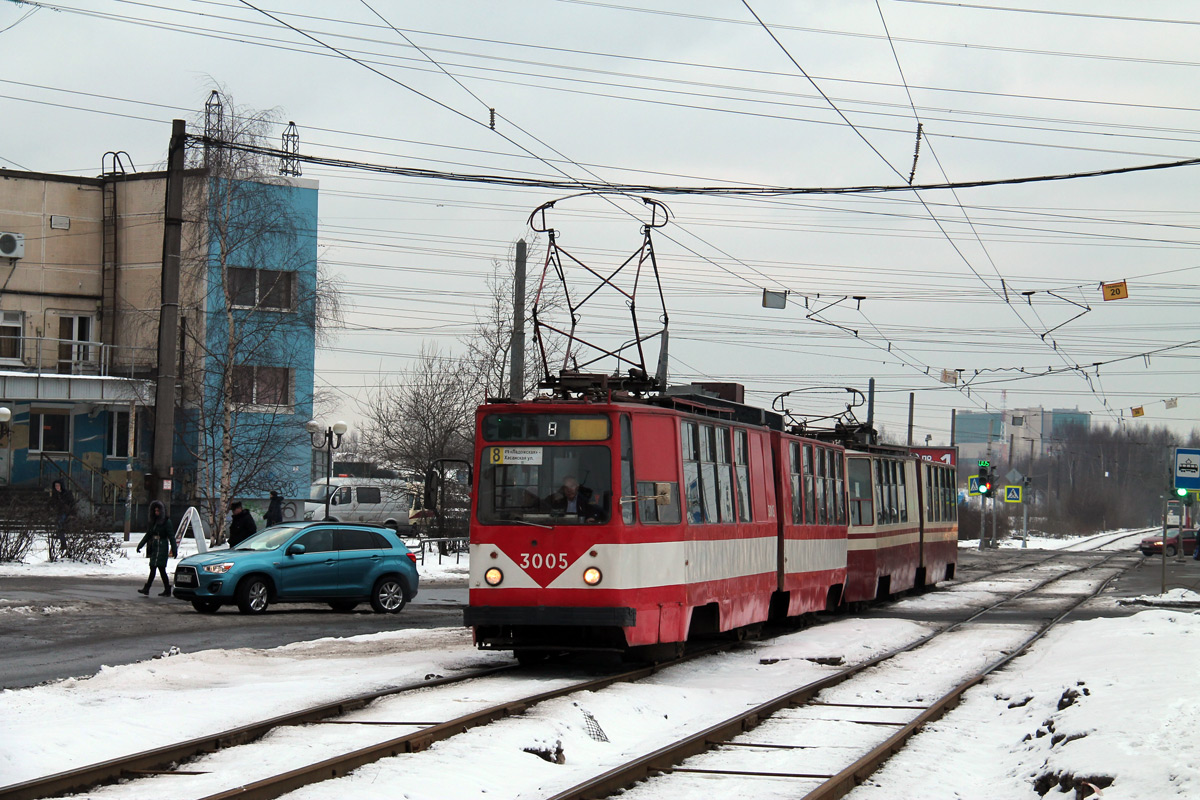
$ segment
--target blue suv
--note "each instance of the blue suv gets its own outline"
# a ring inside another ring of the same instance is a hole
[[[418,592],[417,560],[393,531],[382,527],[344,523],[314,522],[275,525],[239,543],[235,548],[194,555],[180,560],[175,571],[174,597],[189,600],[198,612],[214,613],[224,604],[236,604],[243,614],[263,613],[272,602],[324,602],[339,611],[349,611],[366,600],[377,613],[398,613]]]

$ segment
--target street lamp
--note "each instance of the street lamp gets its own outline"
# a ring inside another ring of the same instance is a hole
[[[323,430],[321,424],[311,419],[305,426],[305,430],[310,433],[310,440],[314,448],[324,447],[327,451],[327,480],[325,506],[325,519],[329,519],[329,513],[331,494],[332,464],[332,456],[333,450],[340,446],[343,436],[348,430],[348,425],[343,421],[339,421]]]
[[[10,431],[9,423],[12,417],[12,412],[8,407],[0,406],[0,439],[2,439],[8,435]]]

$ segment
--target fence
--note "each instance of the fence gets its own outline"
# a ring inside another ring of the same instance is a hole
[[[417,552],[419,564],[424,564],[427,551],[435,551],[438,559],[437,564],[441,564],[444,558],[454,557],[455,564],[461,563],[462,556],[468,552],[468,537],[443,537],[427,538],[423,537],[409,543],[410,550]]]

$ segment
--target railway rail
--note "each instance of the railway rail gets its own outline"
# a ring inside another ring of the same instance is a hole
[[[90,766],[0,788],[0,800],[22,800],[83,791],[116,781],[161,774],[181,774],[180,766],[194,758],[226,748],[255,742],[271,731],[290,726],[340,722],[341,717],[385,699],[420,690],[427,691],[517,671],[516,665],[506,665],[390,688],[283,715],[268,720]],[[584,681],[570,681],[553,690],[492,704],[455,718],[433,723],[406,721],[377,722],[372,724],[407,725],[416,728],[398,736],[283,773],[208,795],[206,800],[221,798],[272,798],[302,786],[343,775],[359,766],[400,753],[419,752],[435,742],[521,712],[545,700],[585,691],[596,691],[619,681],[638,681],[674,664],[712,653],[726,644],[690,653],[682,659]],[[924,643],[944,631],[939,631],[902,649],[878,657],[847,672],[851,675]],[[1047,578],[1025,592],[989,607],[995,607],[1084,568],[1080,567]],[[1019,569],[1036,568],[1056,557],[1052,555],[1040,561],[990,573],[983,580]],[[735,723],[744,731],[745,723]]]

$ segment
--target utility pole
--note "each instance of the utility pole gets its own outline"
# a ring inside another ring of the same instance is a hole
[[[913,444],[914,407],[915,403],[915,393],[910,391],[909,402],[908,427],[907,440],[907,446],[911,448]]]
[[[171,491],[164,482],[171,478],[173,467],[174,421],[176,385],[176,351],[179,311],[179,287],[183,210],[183,181],[186,134],[186,121],[177,119],[173,123],[168,155],[165,217],[161,274],[161,299],[158,338],[158,365],[156,385],[151,497],[164,503],[169,511]]]
[[[516,401],[523,400],[524,384],[524,361],[525,339],[524,327],[526,268],[526,243],[524,239],[519,239],[516,245],[516,257],[514,281],[514,305],[510,357],[510,378],[509,399]]]

